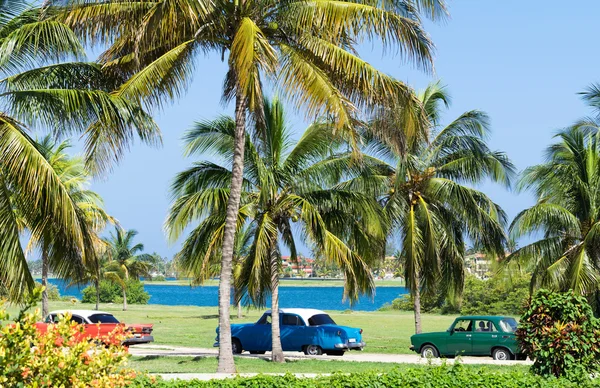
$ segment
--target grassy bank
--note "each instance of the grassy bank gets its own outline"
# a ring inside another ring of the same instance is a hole
[[[218,324],[218,311],[216,307],[176,306],[148,305],[130,305],[128,311],[123,312],[120,304],[101,304],[100,309],[112,313],[120,320],[127,323],[154,323],[154,329],[155,345],[170,345],[208,348],[212,346],[215,336],[215,330]],[[367,344],[364,352],[379,353],[409,353],[410,337],[414,332],[414,321],[412,312],[385,311],[367,312],[352,312],[330,311],[332,318],[340,325],[359,327],[364,330],[363,337]],[[424,314],[422,319],[424,331],[445,331],[456,316],[436,315]],[[74,305],[68,302],[50,302],[50,310],[65,309],[93,309],[95,305],[78,303]],[[244,310],[244,316],[241,320],[232,315],[232,323],[255,322],[262,314],[264,310]],[[17,309],[13,307],[8,310],[14,313]]]
[[[343,279],[325,279],[321,280],[317,279],[296,279],[282,278],[280,281],[280,287],[343,287]],[[153,285],[182,285],[189,286],[191,281],[182,279],[180,280],[158,281],[143,281],[144,284]],[[404,287],[404,282],[398,278],[394,280],[375,280],[376,287]],[[204,282],[203,286],[218,286],[218,280],[211,279]]]
[[[288,361],[284,364],[274,363],[268,360],[236,357],[235,365],[238,373],[332,373],[336,372],[351,373],[358,373],[376,370],[382,372],[388,372],[395,369],[405,370],[411,368],[420,368],[426,366],[419,364],[403,364],[368,362],[333,361],[315,360],[302,360]],[[128,365],[141,372],[158,373],[214,373],[217,367],[217,357],[169,357],[149,356],[147,357],[132,357]],[[514,371],[518,370],[524,372],[528,371],[528,366],[523,365],[507,366],[495,366],[463,365],[468,369],[475,369],[491,372]]]

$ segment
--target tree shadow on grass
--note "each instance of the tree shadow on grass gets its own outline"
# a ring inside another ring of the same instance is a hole
[[[201,319],[205,320],[216,319],[220,318],[218,314],[209,314],[211,315],[191,316],[181,317],[181,319]],[[237,315],[230,315],[230,319],[233,320],[238,320]],[[240,319],[242,319],[246,318],[246,316],[244,316]]]
[[[140,357],[135,360],[137,362],[144,362],[157,360],[161,360],[161,359],[165,360],[169,358],[169,356],[157,355],[147,355],[149,356],[144,356]],[[208,356],[196,356],[189,359],[183,360],[176,362],[179,364],[183,364],[191,362],[199,362],[203,360],[216,357],[212,356],[206,355]]]

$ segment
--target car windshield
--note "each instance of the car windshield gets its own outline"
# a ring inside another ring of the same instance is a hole
[[[518,323],[517,322],[514,318],[505,318],[499,321],[501,329],[505,332],[513,333],[516,331]]]
[[[317,314],[308,319],[308,322],[310,326],[328,325],[329,324],[335,325],[335,323],[331,317],[329,315],[325,314]]]
[[[95,323],[119,323],[119,322],[113,315],[109,314],[96,314],[89,316],[89,318],[90,322]]]

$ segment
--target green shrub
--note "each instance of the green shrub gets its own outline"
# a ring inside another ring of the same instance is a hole
[[[441,312],[446,307],[446,303],[442,295],[421,295],[421,311],[429,313],[437,313]],[[413,311],[414,307],[413,300],[410,294],[405,294],[400,297],[393,300],[391,304],[387,304],[381,307],[380,310],[390,310],[409,311]]]
[[[430,296],[424,295],[421,300],[421,307],[423,312],[450,314],[458,313],[468,315],[472,314],[483,315],[520,315],[523,310],[523,306],[529,295],[529,289],[530,275],[524,274],[516,276],[509,282],[498,277],[486,280],[482,280],[472,276],[466,277],[461,306],[455,306],[447,302],[442,294]],[[410,295],[405,295],[392,301],[391,305],[386,305],[381,309],[408,311],[413,311],[413,303]]]
[[[41,289],[37,288],[25,303],[25,308],[12,323],[4,326],[0,325],[0,387],[126,387],[136,376],[135,371],[124,368],[128,357],[128,351],[119,344],[124,337],[123,330],[105,339],[110,345],[100,347],[89,341],[76,341],[82,326],[70,322],[70,317],[64,316],[58,324],[51,325],[44,334],[36,330],[36,323],[39,319],[39,311],[27,314],[26,310],[37,303],[41,295]],[[10,319],[0,302],[0,322]]]
[[[121,287],[117,284],[106,280],[102,280],[99,285],[100,301],[102,303],[122,303],[123,300]],[[127,302],[130,304],[147,304],[149,300],[150,296],[144,289],[143,285],[139,280],[130,279],[127,283]],[[96,288],[91,284],[82,291],[82,303],[96,303]]]
[[[159,281],[163,282],[167,280],[166,279],[165,276],[161,275],[157,275],[148,279],[151,281]]]
[[[315,378],[299,378],[290,374],[283,376],[258,376],[250,378],[239,377],[235,379],[203,381],[196,380],[188,381],[166,381],[147,376],[136,379],[128,388],[154,387],[159,388],[233,388],[250,387],[273,388],[361,388],[365,387],[378,388],[419,387],[470,388],[500,387],[505,388],[526,388],[530,387],[543,388],[582,388],[593,387],[594,383],[590,381],[583,384],[576,384],[564,379],[537,376],[527,372],[514,371],[504,372],[492,372],[474,368],[466,368],[458,363],[453,366],[431,366],[423,368],[414,368],[393,371],[388,373],[369,372],[352,374],[336,374]]]
[[[537,374],[545,376],[564,376],[573,380],[582,379],[587,379],[589,375],[600,371],[600,321],[593,316],[593,311],[585,298],[581,296],[576,296],[573,292],[561,293],[552,292],[547,290],[539,290],[531,300],[519,323],[519,327],[516,334],[522,348],[534,361],[532,371]]]
[[[47,287],[48,299],[51,301],[58,301],[62,300],[62,298],[56,285],[49,283],[48,283],[46,289]],[[42,285],[41,283],[36,281],[35,284],[36,287],[41,287]]]

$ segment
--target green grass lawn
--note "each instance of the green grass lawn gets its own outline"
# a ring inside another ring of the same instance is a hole
[[[235,357],[236,372],[243,373],[332,373],[336,372],[355,373],[377,370],[383,372],[399,369],[403,370],[409,368],[426,367],[422,364],[402,364],[367,362],[334,361],[322,360],[302,360],[288,361],[283,364],[274,363],[269,360],[239,357]],[[217,367],[217,357],[171,357],[149,356],[147,357],[132,357],[128,365],[141,372],[158,373],[214,373]],[[524,365],[506,366],[493,366],[463,365],[467,368],[490,371],[513,371],[520,368],[524,373],[529,367]]]
[[[154,331],[155,345],[171,345],[210,348],[216,335],[215,330],[218,324],[218,311],[216,307],[176,306],[150,305],[129,305],[129,310],[124,312],[120,304],[101,304],[100,309],[112,313],[120,320],[127,323],[154,323]],[[414,320],[412,312],[385,311],[367,312],[352,312],[330,311],[330,315],[338,324],[347,326],[358,327],[364,330],[363,337],[367,344],[364,352],[379,353],[409,353],[410,337],[414,332]],[[445,331],[449,326],[456,316],[423,314],[422,323],[424,331]],[[73,305],[69,302],[50,302],[50,310],[65,309],[93,309],[94,305],[77,303]],[[254,322],[262,315],[263,309],[244,310],[244,318],[238,319],[232,316],[232,323]],[[8,311],[15,313],[18,309],[11,307]]]

